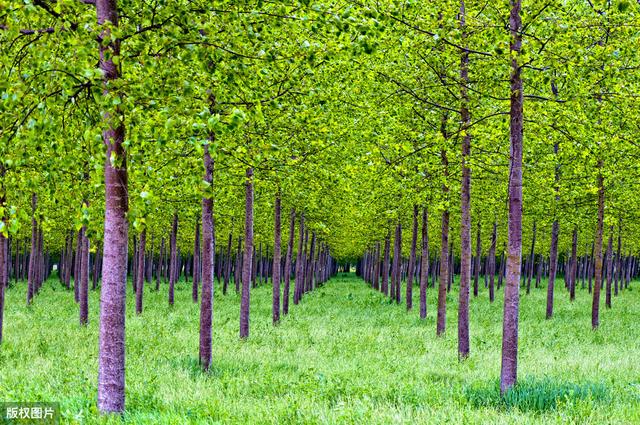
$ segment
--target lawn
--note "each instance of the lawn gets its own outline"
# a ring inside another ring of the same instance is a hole
[[[251,334],[247,341],[238,340],[239,297],[233,291],[225,297],[215,287],[213,371],[202,374],[197,363],[199,306],[192,302],[190,284],[179,283],[174,308],[168,308],[166,284],[158,293],[146,290],[143,316],[134,315],[134,297],[129,286],[127,305],[126,423],[147,424],[219,423],[226,424],[285,424],[562,423],[640,423],[640,332],[637,328],[640,310],[636,283],[613,300],[613,310],[605,309],[603,295],[600,330],[592,332],[590,319],[591,297],[586,290],[577,290],[576,300],[571,304],[562,282],[558,282],[554,320],[544,320],[546,289],[533,289],[530,295],[521,294],[519,388],[505,399],[498,398],[502,317],[502,291],[497,291],[496,302],[490,305],[486,289],[470,301],[471,358],[461,363],[457,359],[457,291],[447,297],[447,334],[440,339],[435,336],[436,291],[429,287],[427,320],[418,319],[418,290],[414,289],[414,311],[407,313],[404,305],[395,305],[352,275],[341,275],[304,298],[276,328],[271,325],[271,287],[264,286],[252,289]],[[122,423],[119,418],[99,418],[96,406],[99,292],[90,293],[90,325],[80,328],[72,291],[65,291],[56,280],[46,281],[31,307],[25,307],[25,283],[21,283],[7,291],[4,343],[0,347],[0,401],[55,401],[61,404],[62,423]]]

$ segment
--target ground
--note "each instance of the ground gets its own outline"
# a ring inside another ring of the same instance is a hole
[[[238,340],[239,297],[233,292],[224,297],[216,286],[214,308],[213,371],[203,375],[197,366],[199,307],[191,301],[191,284],[179,283],[174,308],[168,306],[166,284],[158,293],[146,290],[144,314],[135,316],[134,297],[129,286],[127,313],[126,410],[124,423],[152,424],[218,423],[227,424],[285,424],[574,423],[640,423],[640,349],[637,282],[613,300],[613,310],[602,308],[600,330],[591,331],[591,295],[580,289],[571,304],[562,282],[558,282],[554,320],[544,320],[546,292],[543,288],[521,295],[519,376],[521,387],[504,402],[498,396],[497,384],[500,371],[502,307],[501,291],[497,291],[496,303],[490,304],[484,287],[478,298],[471,297],[471,357],[462,363],[457,358],[457,291],[447,296],[447,329],[445,337],[435,337],[436,290],[429,288],[427,320],[418,318],[418,289],[414,290],[414,310],[407,314],[405,306],[393,304],[353,275],[340,275],[304,298],[276,328],[271,325],[271,287],[263,286],[252,290],[251,333],[247,341]],[[98,313],[99,292],[90,294],[90,326],[83,328],[78,325],[78,309],[71,291],[64,290],[56,280],[48,280],[29,308],[25,306],[25,283],[21,283],[8,290],[5,315],[5,339],[0,348],[0,401],[59,401],[63,423],[123,423],[117,418],[99,418],[96,408]]]

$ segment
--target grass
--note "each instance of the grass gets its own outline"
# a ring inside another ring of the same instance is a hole
[[[491,305],[486,290],[471,300],[471,357],[460,364],[457,359],[456,318],[457,293],[448,294],[447,333],[442,339],[435,336],[435,290],[429,289],[427,321],[420,321],[417,310],[407,313],[403,305],[395,305],[351,275],[341,275],[308,296],[275,328],[270,325],[271,287],[264,286],[252,290],[251,335],[247,342],[238,340],[239,297],[233,292],[225,297],[218,290],[214,304],[214,365],[210,373],[202,374],[197,363],[199,307],[191,301],[190,285],[182,283],[177,287],[175,308],[169,309],[165,285],[159,293],[146,291],[144,315],[135,317],[130,286],[127,303],[127,410],[123,420],[97,416],[96,405],[98,314],[99,293],[90,293],[90,326],[81,329],[73,294],[52,280],[46,283],[30,308],[25,307],[25,283],[8,290],[5,315],[5,340],[0,348],[0,401],[59,401],[64,423],[200,424],[288,424],[567,423],[640,423],[640,332],[638,328],[638,292],[633,287],[614,299],[611,311],[601,307],[601,329],[592,332],[590,322],[591,297],[586,291],[578,290],[575,301],[571,304],[561,282],[557,287],[555,317],[550,321],[544,320],[546,290],[533,288],[530,295],[521,294],[519,386],[505,397],[500,399],[497,382],[500,370],[502,305],[501,290]],[[414,305],[419,305],[416,287]]]

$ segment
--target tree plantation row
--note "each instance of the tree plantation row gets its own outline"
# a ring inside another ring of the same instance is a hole
[[[5,287],[26,285],[26,304],[32,306],[50,276],[58,278],[78,303],[81,327],[87,325],[89,291],[100,290],[97,400],[100,413],[122,413],[125,409],[125,324],[127,295],[136,297],[136,314],[144,315],[145,287],[166,292],[170,310],[181,278],[191,284],[193,302],[200,304],[199,363],[205,372],[213,365],[214,280],[224,297],[231,284],[240,295],[240,338],[249,338],[251,288],[273,285],[273,325],[308,293],[351,264],[370,285],[411,309],[415,283],[420,291],[420,318],[427,317],[426,288],[438,288],[437,335],[445,333],[446,294],[458,274],[458,355],[460,362],[471,355],[469,302],[486,285],[491,303],[498,288],[504,292],[500,390],[503,395],[517,384],[520,289],[535,290],[548,277],[546,317],[552,320],[556,277],[563,274],[569,298],[573,300],[579,281],[592,295],[592,330],[598,331],[602,290],[606,305],[639,274],[638,131],[640,4],[628,1],[558,0],[467,3],[463,0],[348,2],[179,1],[55,0],[0,1],[0,336]]]

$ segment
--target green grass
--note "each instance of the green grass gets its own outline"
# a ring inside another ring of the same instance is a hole
[[[166,286],[158,293],[146,291],[144,315],[136,318],[129,286],[127,318],[127,391],[125,423],[172,424],[199,423],[275,424],[520,423],[640,423],[640,372],[639,291],[633,288],[614,298],[612,311],[602,307],[600,330],[592,332],[590,322],[591,296],[580,289],[573,304],[559,281],[554,320],[544,320],[546,290],[537,288],[521,296],[519,387],[502,400],[497,385],[500,369],[502,302],[500,290],[493,305],[483,287],[479,297],[471,300],[471,358],[460,364],[457,358],[457,293],[448,294],[447,333],[442,339],[435,336],[435,290],[429,289],[428,320],[420,321],[417,309],[410,313],[387,300],[352,276],[341,276],[306,297],[275,329],[270,320],[271,290],[266,286],[252,290],[251,337],[243,342],[238,339],[239,298],[234,292],[224,297],[217,290],[214,305],[214,369],[208,374],[201,373],[197,363],[199,307],[191,302],[190,285],[179,284],[174,309],[167,306]],[[0,401],[59,401],[63,423],[123,422],[117,418],[99,418],[96,407],[98,292],[90,294],[90,326],[81,329],[72,293],[61,288],[56,281],[47,281],[31,308],[25,307],[25,283],[8,290],[5,317],[5,340],[0,349]],[[413,306],[418,306],[417,287]]]

